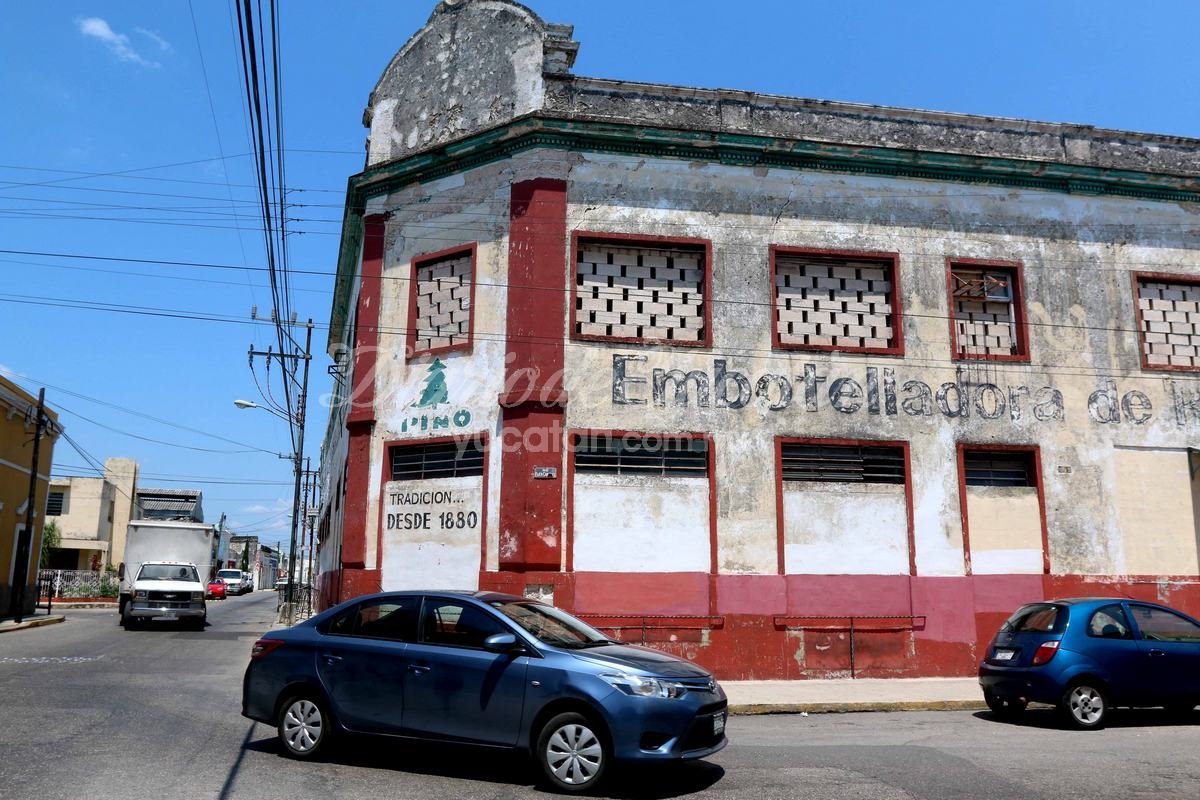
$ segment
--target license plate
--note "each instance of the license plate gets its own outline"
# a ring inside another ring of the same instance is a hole
[[[725,715],[721,713],[713,716],[713,732],[715,736],[722,733],[725,727]]]
[[[1002,661],[1012,660],[1016,651],[1004,649],[997,649],[994,654],[993,660]]]
[[[161,615],[161,619],[168,620],[173,620],[177,619],[177,614],[174,612],[167,612]]]

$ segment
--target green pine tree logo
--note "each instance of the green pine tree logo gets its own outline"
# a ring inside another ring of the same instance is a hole
[[[429,367],[422,395],[417,404],[417,408],[436,408],[439,404],[448,403],[448,391],[444,374],[445,365],[437,358]]]

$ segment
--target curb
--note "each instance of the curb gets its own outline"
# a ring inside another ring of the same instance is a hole
[[[5,633],[53,624],[61,623],[65,621],[65,616],[59,615],[50,615],[52,616],[41,617],[24,620],[20,624],[10,621],[0,623],[0,633]]]
[[[63,609],[116,609],[118,605],[117,602],[97,602],[93,601],[79,602],[68,602],[55,602],[54,605]]]
[[[988,706],[981,700],[957,700],[923,701],[910,701],[823,702],[813,703],[777,703],[731,704],[728,711],[732,715],[804,714],[831,713],[920,711],[986,710]]]

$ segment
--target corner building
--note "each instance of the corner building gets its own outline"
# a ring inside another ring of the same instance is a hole
[[[1128,594],[1200,613],[1196,444],[1200,425],[1200,141],[1092,128],[588,78],[572,75],[573,33],[508,0],[444,1],[390,63],[370,97],[367,170],[350,179],[329,344],[338,371],[322,461],[319,590],[324,605],[377,589],[478,587],[546,598],[629,641],[646,642],[703,663],[725,678],[969,675],[992,632],[1018,604],[1059,595]]]

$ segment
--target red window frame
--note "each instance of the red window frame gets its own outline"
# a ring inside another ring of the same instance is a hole
[[[1040,451],[1040,447],[1036,445],[1008,445],[959,442],[956,447],[956,456],[958,473],[960,510],[965,575],[972,575],[971,553],[968,518],[965,452],[1030,453],[1033,465],[1033,478],[1038,497],[1041,528],[1043,567],[1042,574],[1050,575],[1049,539]]]
[[[877,355],[904,356],[903,315],[902,295],[900,288],[899,252],[885,252],[826,249],[797,247],[773,244],[769,248],[771,307],[771,325],[772,347],[777,350],[862,353]],[[815,257],[834,260],[879,262],[888,268],[891,287],[891,297],[893,328],[892,346],[887,347],[851,347],[840,345],[808,345],[783,342],[779,332],[777,307],[779,296],[777,281],[777,260],[779,256]]]
[[[408,323],[406,337],[406,361],[411,361],[419,357],[457,352],[468,353],[472,351],[476,301],[475,292],[477,272],[477,243],[466,244],[414,256],[411,260],[409,282]],[[471,267],[471,278],[469,288],[468,324],[465,342],[441,347],[416,349],[417,331],[417,274],[419,269],[430,264],[451,259],[463,255],[469,255]]]
[[[1140,285],[1144,282],[1156,282],[1182,284],[1200,287],[1200,276],[1196,276],[1151,272],[1134,272],[1131,279],[1140,363],[1143,370],[1177,372],[1200,372],[1200,364],[1195,366],[1154,364],[1149,363],[1145,338],[1145,323],[1140,305]]]
[[[909,442],[903,440],[822,438],[815,437],[775,436],[775,465],[777,574],[786,577],[784,499],[784,487],[782,451],[785,444],[796,444],[826,446],[889,447],[899,448],[903,454],[905,472],[904,485],[907,524],[908,574],[913,577],[917,574],[913,491],[913,480]]]
[[[712,347],[712,245],[709,239],[585,231],[573,231],[570,243],[569,273],[571,288],[570,338],[574,340],[674,347]],[[577,255],[581,246],[588,242],[595,242],[602,245],[659,248],[673,247],[703,251],[703,277],[704,306],[703,316],[704,334],[699,341],[684,341],[657,339],[641,337],[624,337],[579,333],[577,327],[580,323],[578,306]]]
[[[582,428],[568,429],[563,443],[567,458],[565,479],[566,483],[566,572],[574,572],[574,526],[573,522],[575,463],[575,437],[605,436],[615,438],[634,437],[665,439],[701,440],[707,442],[707,475],[709,499],[709,521],[710,575],[718,575],[717,506],[716,455],[713,436],[709,433],[691,432],[664,432]]]
[[[963,361],[1030,362],[1030,353],[1024,284],[1024,271],[1022,262],[1012,261],[951,257],[946,258],[947,303],[951,353],[952,361]],[[960,354],[958,349],[954,303],[954,270],[956,266],[987,271],[1008,272],[1012,275],[1011,285],[1014,295],[1012,300],[1017,353],[1002,355],[972,355]]]

